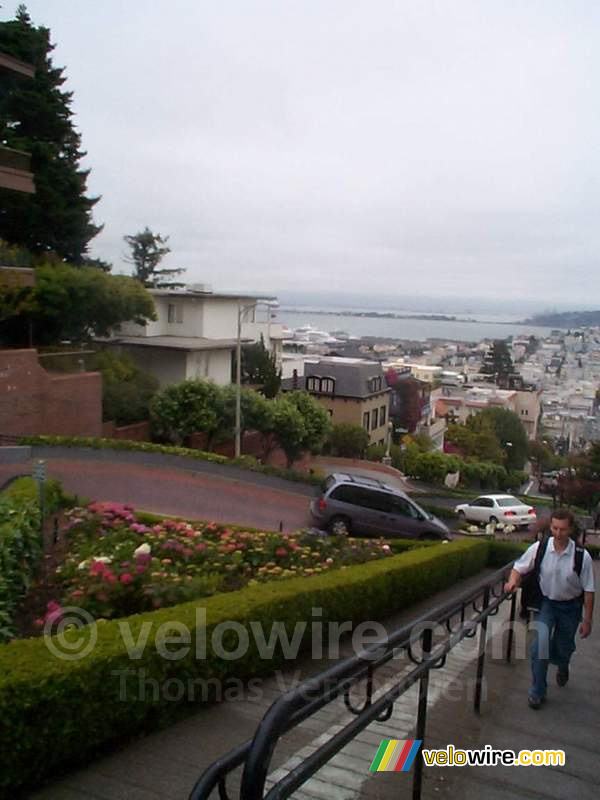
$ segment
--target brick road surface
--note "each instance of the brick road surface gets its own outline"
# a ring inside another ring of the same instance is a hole
[[[92,500],[131,503],[136,509],[194,519],[205,519],[225,523],[244,525],[270,530],[277,530],[282,522],[284,531],[292,531],[309,525],[309,497],[304,486],[302,495],[293,490],[295,485],[290,483],[290,490],[269,487],[238,479],[214,475],[192,469],[171,468],[130,463],[122,463],[117,454],[114,460],[48,459],[48,474],[61,480],[66,491]],[[0,484],[13,475],[31,474],[31,461],[18,464],[0,464]]]

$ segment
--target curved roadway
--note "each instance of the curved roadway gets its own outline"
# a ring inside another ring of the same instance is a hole
[[[134,463],[142,459],[130,459],[130,453],[98,453],[94,452],[64,457],[51,457],[47,458],[48,474],[61,480],[65,490],[91,500],[120,502],[131,504],[135,509],[193,519],[213,520],[217,522],[250,526],[268,530],[278,530],[281,524],[284,531],[292,531],[310,525],[308,509],[311,496],[317,491],[311,486],[284,481],[240,470],[229,476],[223,468],[204,471],[204,466],[192,461],[186,467],[161,466],[157,458],[145,458],[146,463]],[[13,475],[31,474],[32,461],[0,465],[0,485]]]

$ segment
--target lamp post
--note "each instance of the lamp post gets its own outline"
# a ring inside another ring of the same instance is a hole
[[[389,420],[387,425],[386,444],[386,451],[385,455],[382,459],[382,463],[385,465],[390,466],[392,462],[390,451],[392,439],[392,435],[393,429],[394,424],[392,420]]]
[[[256,308],[257,303],[242,305],[238,300],[236,352],[236,397],[235,420],[235,458],[241,457],[241,332],[243,316],[250,310]]]

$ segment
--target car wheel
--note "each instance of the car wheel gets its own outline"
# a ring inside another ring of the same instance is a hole
[[[444,538],[437,533],[433,532],[427,532],[420,535],[419,540],[422,541],[438,541]]]
[[[466,522],[467,519],[466,516],[465,512],[463,510],[459,510],[457,513],[458,518],[461,523]]]
[[[331,534],[335,535],[346,536],[350,535],[351,529],[351,522],[347,517],[338,515],[331,518],[328,524],[328,528]]]
[[[499,524],[498,523],[498,518],[492,515],[489,519],[489,523]]]

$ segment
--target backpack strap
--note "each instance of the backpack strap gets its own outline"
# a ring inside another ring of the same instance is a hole
[[[584,548],[576,545],[574,557],[573,568],[578,577],[580,577],[582,570],[584,555]]]
[[[539,578],[540,571],[541,567],[541,563],[545,555],[549,542],[550,536],[544,535],[539,544],[536,554],[535,558],[533,571],[535,575]]]

